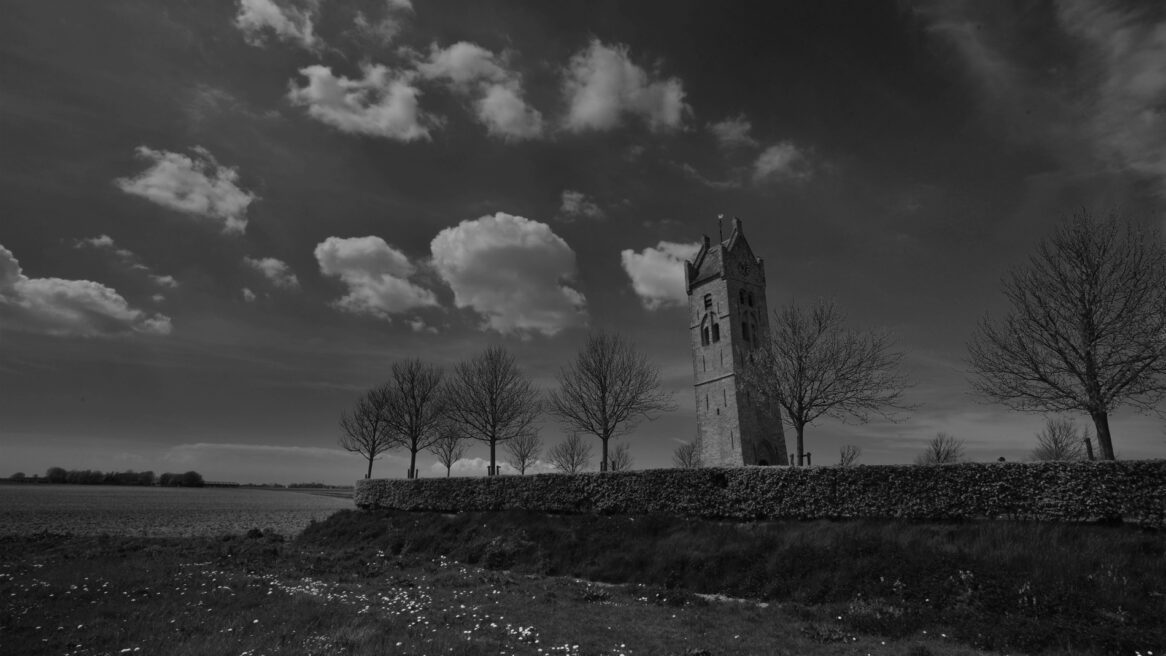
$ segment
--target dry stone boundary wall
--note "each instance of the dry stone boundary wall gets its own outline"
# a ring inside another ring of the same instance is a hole
[[[918,520],[1003,519],[1079,522],[1117,520],[1159,528],[1166,526],[1166,460],[1103,462],[977,463],[932,466],[874,465],[847,467],[758,467],[648,470],[627,472],[401,480],[377,479],[357,481],[354,500],[359,508],[443,512],[524,510],[550,513],[653,514],[736,520],[848,518],[896,518]]]

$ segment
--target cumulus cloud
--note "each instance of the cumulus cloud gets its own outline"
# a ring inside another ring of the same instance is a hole
[[[678,243],[662,241],[654,248],[649,246],[639,253],[627,248],[621,252],[621,264],[631,280],[633,289],[647,310],[655,310],[671,306],[683,306],[687,304],[687,293],[685,287],[684,261],[693,258],[701,247],[698,243]]]
[[[333,304],[340,309],[357,314],[366,314],[385,319],[418,308],[438,305],[432,292],[409,281],[417,269],[402,252],[392,247],[379,237],[368,236],[357,238],[330,237],[316,246],[315,256],[324,275],[338,278],[348,287],[348,293]]]
[[[463,458],[453,462],[449,473],[450,477],[473,476],[486,476],[489,460],[480,457]],[[526,468],[527,475],[556,472],[553,466],[540,460]],[[498,461],[501,475],[519,475],[518,470],[506,462]],[[439,462],[435,462],[430,467],[431,475],[437,477],[446,477],[446,468]]]
[[[565,80],[563,88],[569,108],[565,126],[573,131],[596,130],[609,130],[621,125],[626,114],[645,120],[653,130],[672,129],[680,127],[690,109],[684,100],[685,94],[681,80],[674,78],[662,79],[631,62],[627,47],[622,45],[608,46],[594,39],[588,47],[573,56],[564,74]]]
[[[139,158],[150,162],[151,166],[134,178],[118,178],[114,184],[127,193],[139,196],[157,204],[198,218],[221,222],[224,233],[243,233],[247,225],[246,210],[257,196],[240,188],[238,184],[239,175],[235,168],[220,165],[206,149],[199,147],[193,149],[194,157],[140,146],[136,151]]]
[[[576,219],[590,219],[597,220],[605,218],[605,212],[596,203],[581,192],[572,190],[563,190],[561,198],[561,204],[557,217],[566,222],[570,222]]]
[[[766,149],[760,154],[754,163],[752,171],[752,179],[756,183],[772,180],[804,181],[811,176],[809,161],[803,151],[790,142],[781,142]]]
[[[298,289],[300,284],[298,278],[286,263],[276,258],[258,258],[244,257],[244,263],[249,267],[261,273],[273,284],[277,287],[285,289]]]
[[[95,237],[78,239],[76,243],[77,247],[89,246],[96,248],[113,248],[115,244],[113,239],[109,236],[105,234]]]
[[[24,275],[13,253],[0,245],[0,324],[11,329],[63,336],[100,337],[133,334],[168,334],[171,330],[171,319],[161,314],[149,315],[142,311],[130,307],[127,301],[113,289],[92,281],[51,278],[30,278]]]
[[[157,285],[164,288],[168,288],[172,289],[178,287],[178,282],[173,276],[167,275],[150,274],[149,278]]]
[[[240,0],[235,22],[236,27],[242,31],[246,42],[254,46],[262,46],[269,34],[280,40],[292,42],[308,49],[316,49],[323,44],[314,33],[314,23],[317,7],[316,2],[308,0],[303,8],[296,8],[286,3],[282,6],[271,0]]]
[[[544,223],[499,212],[494,215],[466,221],[441,231],[431,242],[434,268],[453,291],[455,304],[458,308],[470,308],[484,316],[483,328],[506,334],[526,336],[535,333],[551,336],[567,328],[586,323],[586,301],[583,295],[571,286],[576,274],[575,252]]]
[[[509,140],[534,139],[543,133],[543,119],[540,112],[527,104],[524,98],[521,76],[509,69],[493,52],[469,42],[459,42],[445,49],[432,48],[428,59],[417,66],[418,73],[427,79],[444,80],[458,93],[472,99],[479,122],[486,126],[490,135]]]
[[[352,79],[334,75],[328,66],[312,65],[298,71],[308,80],[304,87],[297,87],[293,81],[288,97],[293,104],[306,107],[310,116],[345,133],[369,135],[406,142],[430,138],[428,125],[434,121],[421,113],[418,106],[420,91],[409,82],[409,75],[397,75],[382,65],[364,65],[362,79]]]
[[[717,140],[720,146],[725,149],[730,149],[746,147],[754,147],[759,144],[750,134],[752,125],[742,114],[710,125],[707,127]]]

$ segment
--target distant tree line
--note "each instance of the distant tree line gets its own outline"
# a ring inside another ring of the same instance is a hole
[[[50,467],[41,481],[57,484],[149,486],[178,487],[203,487],[205,483],[201,474],[192,470],[182,473],[164,473],[159,476],[152,471],[137,472],[130,470],[119,472],[104,472],[96,470],[66,470],[60,467]],[[22,472],[12,476],[12,480],[29,480]]]

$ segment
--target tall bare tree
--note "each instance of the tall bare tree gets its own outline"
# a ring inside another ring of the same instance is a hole
[[[845,445],[840,448],[840,466],[846,467],[854,465],[861,455],[862,449],[854,445]]]
[[[964,442],[944,432],[939,432],[928,444],[924,451],[915,458],[915,465],[926,465],[956,463],[963,461],[965,456]]]
[[[678,468],[698,468],[702,466],[701,455],[702,444],[698,434],[693,440],[683,443],[674,450],[673,457],[673,463]]]
[[[395,362],[392,366],[390,379],[384,386],[383,420],[393,439],[410,452],[409,479],[416,478],[416,456],[419,451],[427,449],[439,439],[446,405],[442,385],[443,373],[440,368],[417,359],[410,359],[403,362]]]
[[[574,474],[582,471],[589,465],[592,455],[592,448],[590,444],[585,443],[581,435],[576,432],[571,432],[567,438],[555,445],[548,454],[548,460],[552,465],[563,473]]]
[[[644,419],[653,420],[658,413],[675,409],[670,394],[661,390],[660,372],[634,344],[617,334],[600,331],[591,334],[573,362],[561,369],[558,375],[559,388],[549,393],[548,408],[568,430],[592,434],[601,440],[602,446],[600,471],[608,470],[608,444],[610,439],[626,433]]]
[[[360,454],[367,459],[368,466],[365,478],[371,478],[373,463],[381,454],[398,445],[385,420],[384,408],[387,402],[388,393],[384,385],[366,391],[358,400],[351,410],[342,414],[340,421],[341,434],[338,439],[339,445],[347,451]]]
[[[540,410],[538,394],[529,381],[522,375],[513,358],[500,346],[493,346],[471,360],[458,364],[447,386],[449,416],[458,423],[469,438],[487,443],[490,449],[490,464],[489,475],[497,475],[496,446],[522,435],[530,430]]]
[[[519,475],[524,475],[527,468],[535,463],[542,449],[542,440],[537,431],[531,430],[512,438],[506,445],[509,456],[506,461],[519,471]]]
[[[1093,420],[1103,459],[1115,459],[1108,414],[1123,405],[1151,411],[1166,395],[1166,252],[1161,239],[1113,216],[1101,222],[1082,211],[1063,224],[1038,246],[1026,265],[1013,271],[1003,282],[1004,294],[1011,304],[1010,312],[997,322],[984,317],[968,345],[975,389],[988,399],[1018,410],[1049,412],[1085,411]]]
[[[452,465],[464,456],[468,447],[465,436],[461,433],[460,426],[448,420],[442,422],[438,429],[439,436],[435,442],[427,449],[436,456],[438,460],[447,470],[447,477],[450,476]]]
[[[610,470],[614,472],[619,471],[626,471],[630,470],[634,462],[630,452],[630,445],[625,442],[619,444],[613,449],[610,462]]]
[[[1039,461],[1082,460],[1086,457],[1084,443],[1088,436],[1088,431],[1080,429],[1072,419],[1055,417],[1047,419],[1044,429],[1036,435],[1038,444],[1030,454],[1031,459]]]
[[[840,419],[850,418],[865,423],[874,415],[895,420],[895,412],[909,408],[901,396],[908,382],[899,369],[903,354],[895,350],[891,336],[884,332],[851,330],[845,327],[845,316],[829,301],[821,300],[809,310],[791,304],[775,312],[769,338],[751,353],[743,377],[748,390],[756,392],[764,402],[778,404],[783,411],[785,421],[796,430],[797,465],[804,463],[804,428],[825,415]]]

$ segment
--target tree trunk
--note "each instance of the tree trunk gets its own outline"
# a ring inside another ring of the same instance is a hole
[[[373,462],[373,458],[370,456],[368,459],[368,465],[367,472],[365,478],[370,480],[372,470]]]
[[[600,471],[604,472],[608,471],[608,444],[609,438],[601,436],[602,448],[602,455]]]
[[[495,463],[495,453],[496,441],[491,439],[490,444],[490,467],[488,475],[493,476],[498,474]]]
[[[409,479],[415,478],[416,450],[411,450],[411,458],[409,470]]]
[[[1099,411],[1090,413],[1095,425],[1098,443],[1100,448],[1102,460],[1115,460],[1108,420],[1108,413],[1104,411]]]
[[[804,462],[804,428],[805,424],[800,422],[795,422],[797,454],[797,466],[803,466]]]
[[[447,478],[449,478],[451,474],[451,467],[452,465],[448,466],[447,467]]]

